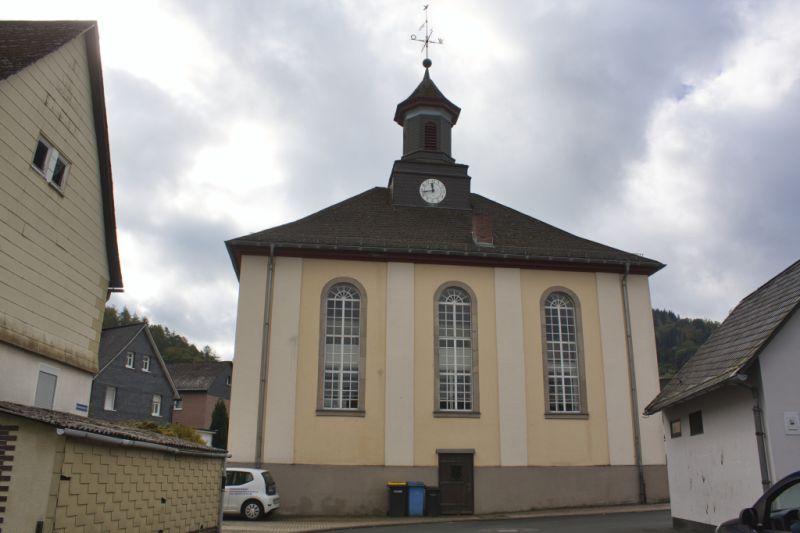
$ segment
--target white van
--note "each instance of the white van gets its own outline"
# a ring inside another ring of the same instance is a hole
[[[275,483],[268,470],[248,468],[226,468],[223,509],[224,513],[239,513],[248,520],[259,520],[279,507],[279,497]]]

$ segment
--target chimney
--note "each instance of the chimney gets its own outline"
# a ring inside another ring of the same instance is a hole
[[[476,212],[473,213],[473,241],[479,246],[493,247],[494,245],[492,226],[490,215],[486,212]]]

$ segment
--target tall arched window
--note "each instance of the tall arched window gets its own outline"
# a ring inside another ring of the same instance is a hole
[[[470,412],[477,411],[477,364],[473,335],[474,322],[473,317],[474,307],[473,297],[464,288],[456,286],[447,286],[438,292],[437,305],[437,349],[436,358],[437,382],[437,410],[441,412]]]
[[[363,364],[362,293],[353,283],[339,282],[331,285],[326,290],[324,300],[324,336],[321,353],[321,381],[322,387],[319,408],[323,410],[357,410],[362,408],[363,382],[362,378]]]
[[[543,304],[546,381],[547,385],[546,398],[548,412],[556,414],[584,413],[583,385],[581,351],[579,343],[579,316],[574,298],[564,291],[556,290],[545,297]]]
[[[437,127],[435,123],[431,121],[427,121],[424,125],[424,149],[427,150],[434,151],[438,150],[438,142]]]

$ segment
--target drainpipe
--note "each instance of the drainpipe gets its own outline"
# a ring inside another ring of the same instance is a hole
[[[632,422],[634,437],[635,461],[638,475],[639,493],[639,503],[644,505],[647,501],[646,488],[642,460],[641,437],[639,418],[638,396],[637,391],[632,333],[628,288],[628,279],[630,264],[626,262],[625,267],[625,271],[621,281],[623,300],[623,308],[625,324],[626,344],[630,390],[630,395]]]
[[[270,251],[268,259],[268,266],[266,290],[264,309],[264,319],[262,339],[263,338],[260,367],[260,377],[258,395],[258,406],[256,434],[255,465],[259,468],[263,468],[263,437],[265,422],[265,391],[267,384],[270,333],[271,313],[271,297],[274,266],[274,245],[270,245]]]
[[[763,422],[763,412],[760,406],[760,399],[758,386],[750,385],[745,382],[749,377],[745,374],[737,374],[734,383],[750,390],[752,394],[753,404],[752,411],[753,411],[755,431],[761,476],[762,480],[762,488],[765,493],[771,485],[771,483],[766,448],[766,434]]]

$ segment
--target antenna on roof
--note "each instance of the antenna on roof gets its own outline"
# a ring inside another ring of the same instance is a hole
[[[419,37],[415,34],[411,34],[411,40],[422,43],[421,51],[425,51],[425,58],[423,61],[423,66],[427,69],[433,64],[429,58],[429,44],[443,44],[443,39],[439,38],[435,40],[432,39],[433,32],[433,28],[429,27],[428,12],[429,4],[426,4],[422,7],[425,14],[425,22],[419,27],[417,31],[424,31],[424,37]]]

